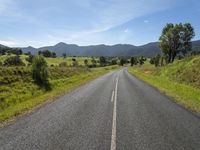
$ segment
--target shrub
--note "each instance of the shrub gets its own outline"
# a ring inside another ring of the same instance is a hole
[[[4,66],[25,66],[25,65],[22,60],[21,60],[19,56],[14,56],[7,58],[4,62]]]

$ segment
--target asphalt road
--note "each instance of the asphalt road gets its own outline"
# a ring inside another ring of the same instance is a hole
[[[72,92],[61,97],[57,100],[44,106],[30,114],[19,118],[15,122],[8,126],[0,129],[0,149],[3,150],[91,150],[95,149],[100,150],[183,150],[200,150],[200,118],[176,104],[155,89],[129,74],[125,68],[105,75],[79,88]]]

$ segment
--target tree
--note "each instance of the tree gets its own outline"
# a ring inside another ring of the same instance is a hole
[[[192,50],[192,44],[191,40],[195,35],[194,29],[191,25],[190,23],[185,23],[183,27],[183,39],[182,48],[182,52],[184,56],[188,53],[187,52]]]
[[[100,67],[101,66],[105,66],[107,62],[106,63],[106,58],[102,56],[99,58]]]
[[[22,50],[18,48],[2,47],[0,47],[0,55],[11,54],[19,55],[23,54]]]
[[[66,57],[66,53],[63,53],[62,55],[65,60]]]
[[[96,58],[92,58],[91,63],[92,63],[92,67],[96,67],[96,63],[97,63],[95,59]]]
[[[190,23],[182,24],[183,23],[175,24],[169,23],[163,28],[162,33],[159,39],[161,51],[165,54],[163,55],[167,55],[169,64],[170,63],[173,62],[177,54],[181,52],[185,55],[188,51],[190,51],[192,46],[191,41],[191,40],[194,36],[195,35],[194,30]]]
[[[19,56],[18,55],[16,56],[8,57],[4,62],[4,66],[25,66],[24,62],[23,62]]]
[[[114,57],[111,61],[111,65],[116,65],[117,63],[117,59],[115,58]]]
[[[48,50],[44,50],[43,52],[42,50],[42,55],[45,57],[51,57],[52,55],[50,51]]]
[[[77,62],[75,58],[72,58],[72,65],[73,67],[77,67],[78,65],[78,60]]]
[[[38,55],[42,55],[42,51],[38,51]]]
[[[136,65],[137,65],[138,62],[137,57],[131,57],[130,61],[131,65],[131,66]]]
[[[40,86],[45,88],[46,89],[50,89],[50,85],[48,80],[48,76],[47,63],[44,58],[45,57],[43,57],[40,55],[34,55],[33,59],[32,68],[32,75],[33,79],[35,82],[36,83]]]
[[[141,56],[139,60],[139,64],[142,65],[143,65],[145,60],[147,60],[143,57],[145,56]]]
[[[159,54],[158,53],[155,57],[155,64],[154,62],[156,68],[157,66],[158,68],[160,61],[161,55]]]
[[[86,58],[84,61],[85,66],[88,66],[88,60]]]
[[[55,52],[52,52],[51,55],[52,58],[56,58],[57,57]]]
[[[120,65],[122,66],[126,63],[126,59],[125,58],[121,58],[120,61]]]

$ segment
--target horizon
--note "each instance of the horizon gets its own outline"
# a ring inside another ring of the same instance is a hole
[[[200,3],[198,0],[166,0],[165,2],[161,2],[158,0],[133,0],[135,1],[127,0],[104,0],[100,2],[93,0],[66,1],[62,0],[58,2],[54,0],[49,1],[45,0],[32,0],[28,1],[24,0],[0,0],[0,23],[1,27],[0,44],[11,47],[26,47],[31,46],[35,48],[52,45],[55,45],[60,42],[75,44],[81,46],[99,45],[103,44],[105,45],[128,44],[136,46],[139,46],[158,41],[160,35],[163,27],[168,23],[181,23],[190,22],[194,28],[196,36],[192,41],[200,40],[200,26],[198,22],[198,19],[200,15],[200,10],[198,7]]]

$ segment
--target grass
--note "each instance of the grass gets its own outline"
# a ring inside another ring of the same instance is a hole
[[[45,59],[47,62],[48,66],[54,65],[52,66],[57,66],[61,63],[63,62],[67,62],[67,65],[72,65],[72,59],[75,58],[77,61],[79,65],[84,65],[84,60],[87,59],[88,61],[88,65],[92,64],[91,62],[92,58],[91,57],[67,57],[65,58],[61,57],[58,57],[54,58],[45,58]],[[6,61],[4,60],[12,56],[16,56],[12,54],[10,55],[0,55],[0,61],[2,62]],[[27,63],[26,58],[29,56],[25,55],[20,55],[20,57],[25,64],[28,65],[28,61]],[[98,60],[96,57],[95,60]]]
[[[157,68],[152,65],[148,63],[144,63],[146,64],[142,66],[138,66],[130,67],[128,68],[129,72],[150,84],[157,88],[168,96],[173,97],[176,102],[195,112],[200,112],[200,60],[200,56],[196,57],[187,58],[183,60],[174,62],[173,64],[170,64],[164,67],[159,67]]]
[[[84,60],[87,59],[88,61],[88,65],[92,63],[91,62],[92,58],[91,57],[69,57],[65,58],[61,57],[56,57],[58,58],[45,58],[45,59],[50,67],[50,65],[52,65],[56,66],[63,62],[67,62],[68,65],[72,65],[72,59],[75,58],[77,61],[79,65],[84,65]]]
[[[23,113],[30,110],[38,105],[42,104],[46,101],[50,101],[55,99],[58,96],[66,92],[68,92],[79,86],[108,72],[114,69],[118,69],[118,66],[110,66],[108,67],[97,68],[91,69],[84,68],[78,67],[80,68],[66,67],[49,67],[49,72],[50,72],[49,76],[50,82],[52,86],[52,91],[46,91],[37,86],[31,79],[31,75],[30,68],[26,67],[1,67],[0,70],[0,123],[12,117]]]

